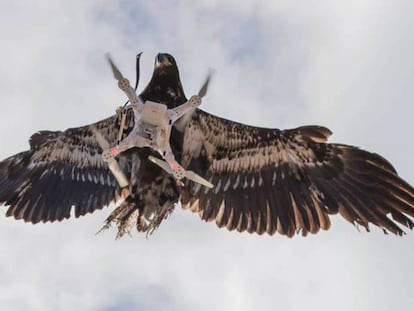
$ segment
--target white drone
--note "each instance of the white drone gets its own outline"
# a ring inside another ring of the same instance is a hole
[[[209,188],[214,186],[206,180],[192,171],[187,171],[176,161],[171,149],[170,142],[171,129],[174,123],[185,114],[193,110],[201,105],[202,99],[206,94],[210,78],[208,77],[197,95],[193,95],[188,101],[177,107],[170,109],[164,104],[150,101],[143,102],[131,86],[129,80],[125,78],[115,65],[111,58],[107,56],[115,78],[118,82],[119,88],[127,95],[130,105],[133,109],[134,113],[134,127],[125,139],[121,140],[124,127],[126,120],[126,112],[124,108],[121,108],[121,120],[120,130],[118,134],[118,142],[116,146],[110,147],[108,142],[94,129],[95,134],[103,150],[102,157],[122,188],[129,185],[129,181],[121,170],[115,156],[129,149],[136,147],[140,148],[149,147],[158,152],[164,160],[150,155],[148,159],[176,178],[179,181],[186,178]]]

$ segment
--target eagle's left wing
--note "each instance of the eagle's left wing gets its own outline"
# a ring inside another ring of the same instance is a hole
[[[397,234],[404,233],[396,223],[412,228],[414,224],[408,216],[414,217],[414,189],[398,176],[391,164],[377,154],[364,151],[352,146],[325,143],[331,133],[328,129],[317,126],[305,126],[288,130],[269,129],[253,127],[229,121],[212,115],[197,109],[184,129],[182,165],[209,180],[214,186],[212,190],[187,180],[183,188],[181,200],[183,207],[198,213],[206,221],[215,221],[218,226],[233,230],[272,234],[277,232],[291,237],[300,230],[305,236],[308,232],[315,233],[330,226],[329,214],[339,213],[353,224],[360,224],[368,230],[368,224],[372,223],[387,231]]]
[[[33,223],[53,221],[69,218],[73,209],[75,218],[105,206],[121,197],[122,192],[116,180],[106,164],[102,159],[102,148],[96,136],[97,131],[111,146],[116,142],[118,130],[116,115],[108,118],[91,125],[69,129],[65,131],[42,131],[34,134],[30,140],[30,150],[14,155],[0,162],[0,204],[8,205],[7,215]],[[129,163],[121,158],[120,164],[125,174],[129,173]],[[128,118],[128,122],[133,122],[131,112]],[[130,123],[127,131],[132,127]]]

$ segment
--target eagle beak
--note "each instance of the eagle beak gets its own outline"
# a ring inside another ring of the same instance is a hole
[[[169,59],[167,55],[162,53],[159,53],[156,57],[155,63],[155,67],[158,68],[160,68],[170,66],[172,65],[172,63]]]

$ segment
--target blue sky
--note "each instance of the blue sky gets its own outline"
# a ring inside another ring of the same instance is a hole
[[[149,81],[156,52],[171,52],[179,65],[186,94],[191,95],[198,90],[208,70],[215,69],[214,79],[203,106],[206,111],[246,123],[270,127],[285,128],[308,124],[322,124],[333,131],[332,141],[356,145],[386,156],[408,182],[414,184],[412,124],[414,90],[411,85],[414,80],[413,2],[370,0],[340,2],[326,1],[119,1],[0,1],[1,74],[0,159],[28,148],[28,136],[41,129],[63,129],[90,123],[110,115],[126,99],[117,88],[103,54],[109,51],[125,74],[133,79],[135,53],[143,51],[140,89]],[[149,240],[133,231],[133,237],[115,241],[115,229],[96,235],[111,207],[79,219],[72,219],[59,224],[31,225],[0,216],[0,308],[6,310],[254,310],[299,310],[373,310],[408,309],[413,305],[414,271],[414,233],[401,238],[384,235],[373,227],[371,233],[361,232],[338,217],[333,217],[331,230],[311,237],[290,239],[279,236],[254,236],[225,231],[200,221],[197,215],[178,209]]]

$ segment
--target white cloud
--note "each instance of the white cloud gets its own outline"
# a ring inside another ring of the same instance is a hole
[[[335,133],[334,140],[359,145],[385,155],[409,182],[414,183],[414,170],[411,164],[413,149],[411,142],[413,91],[409,84],[413,79],[412,3],[407,1],[348,1],[341,4],[328,1],[309,1],[299,4],[289,1],[203,1],[199,2],[177,1],[170,7],[166,1],[120,1],[62,1],[4,2],[0,3],[1,72],[0,157],[5,157],[27,148],[27,140],[31,133],[41,129],[62,129],[92,122],[111,113],[125,99],[118,90],[103,56],[109,50],[125,74],[134,77],[134,54],[143,50],[141,88],[148,80],[152,71],[153,57],[159,51],[171,52],[179,63],[186,92],[189,96],[198,89],[209,67],[217,70],[203,109],[234,119],[265,126],[283,127],[311,123],[328,125]],[[410,290],[413,286],[413,233],[403,238],[385,236],[377,230],[369,234],[361,233],[335,216],[331,231],[307,238],[259,237],[225,231],[199,221],[198,216],[179,210],[149,239],[134,233],[132,239],[113,240],[115,232],[111,230],[95,236],[110,208],[82,218],[61,223],[35,226],[0,217],[0,307],[9,310],[125,310],[133,308],[147,310],[249,310],[253,309],[368,310],[407,309],[414,301]]]

